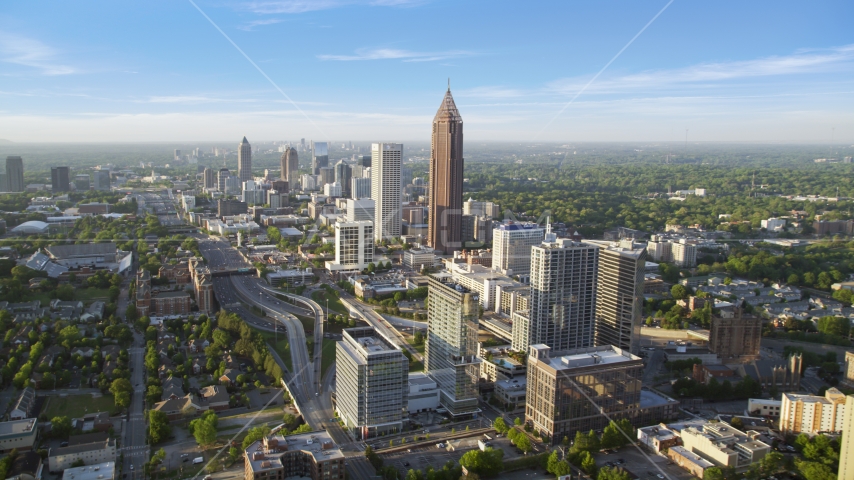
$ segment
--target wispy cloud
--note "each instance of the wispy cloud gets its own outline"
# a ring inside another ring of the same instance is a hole
[[[0,61],[38,69],[44,75],[68,75],[76,72],[75,68],[56,62],[58,52],[51,47],[37,40],[13,34],[0,34]]]
[[[181,95],[177,95],[173,96],[152,96],[142,102],[145,103],[165,103],[169,104],[184,103],[211,103],[224,101],[222,99],[203,96]]]
[[[343,61],[389,60],[401,60],[405,62],[425,62],[442,60],[452,58],[456,58],[474,55],[473,52],[458,50],[439,52],[415,52],[406,50],[383,48],[377,49],[362,49],[356,50],[355,55],[334,55],[326,54],[316,56],[320,60]]]
[[[425,0],[264,0],[248,2],[241,7],[244,9],[259,14],[296,14],[314,11],[333,9],[351,5],[372,6],[401,7],[406,7],[413,6],[425,3]]]
[[[269,18],[271,19],[266,19],[251,21],[238,26],[237,28],[241,30],[248,31],[254,31],[255,27],[268,25],[281,23],[284,19],[273,18]]]
[[[854,44],[823,50],[802,50],[786,56],[775,56],[743,61],[708,63],[704,63],[677,69],[649,71],[607,79],[601,79],[589,88],[589,93],[623,93],[651,88],[669,88],[680,85],[716,84],[732,80],[810,73],[823,73],[846,66],[854,66]],[[586,83],[586,79],[578,78],[565,78],[549,83],[546,90],[564,94],[574,94]]]

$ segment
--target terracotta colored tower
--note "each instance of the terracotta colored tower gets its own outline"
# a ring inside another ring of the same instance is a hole
[[[431,156],[430,165],[428,242],[431,247],[446,254],[462,249],[461,238],[461,224],[464,164],[463,155],[463,122],[455,104],[449,87],[432,123]]]

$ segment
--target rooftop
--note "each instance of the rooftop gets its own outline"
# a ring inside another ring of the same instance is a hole
[[[640,357],[635,356],[628,352],[608,344],[607,346],[584,348],[567,352],[563,355],[549,358],[549,365],[556,370],[567,370],[598,365],[614,364],[626,362],[641,361]]]
[[[62,480],[96,480],[111,479],[115,478],[115,462],[106,462],[97,464],[79,467],[64,469]]]
[[[17,420],[2,422],[0,422],[0,436],[19,435],[32,432],[36,424],[36,418],[29,418],[27,419]]]
[[[673,446],[668,449],[678,454],[684,458],[691,463],[703,469],[704,469],[716,466],[707,460],[694,453],[689,451],[681,446]]]
[[[343,459],[344,456],[340,449],[332,440],[330,435],[325,431],[317,431],[307,433],[287,436],[279,435],[272,435],[263,440],[252,443],[245,451],[250,468],[256,472],[282,468],[281,456],[286,453],[297,451],[307,455],[311,455],[316,462]]]
[[[667,404],[673,402],[679,403],[673,399],[659,394],[650,390],[643,388],[645,389],[641,389],[640,404],[640,408],[648,408]]]

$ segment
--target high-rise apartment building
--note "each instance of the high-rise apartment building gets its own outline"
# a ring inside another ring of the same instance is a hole
[[[389,143],[372,143],[372,171],[371,186],[372,192],[371,196],[375,202],[375,225],[374,232],[376,241],[401,236],[401,201],[400,172],[403,148],[403,144]]]
[[[711,352],[717,354],[724,364],[735,363],[749,363],[760,358],[760,346],[762,334],[762,319],[756,316],[744,314],[741,309],[737,309],[732,318],[712,317],[709,338],[709,348]]]
[[[345,456],[325,430],[285,436],[281,434],[270,435],[250,444],[244,451],[244,469],[243,480],[279,480],[300,477],[315,480],[343,480],[345,476]]]
[[[321,187],[324,185],[332,183],[335,181],[335,172],[334,167],[320,167],[318,177],[320,182],[318,186]]]
[[[499,218],[500,214],[500,207],[492,202],[484,201],[476,201],[470,198],[469,200],[463,203],[463,214],[466,215],[485,216],[491,218]]]
[[[280,159],[281,175],[282,179],[291,183],[295,183],[298,170],[298,155],[297,151],[289,146],[287,146]]]
[[[94,171],[94,189],[98,191],[110,191],[111,187],[111,177],[110,170],[106,169],[103,169]]]
[[[434,118],[432,125],[429,194],[428,244],[437,251],[449,254],[462,248],[461,237],[462,194],[464,169],[463,150],[463,122],[449,89],[448,89]]]
[[[611,419],[632,418],[639,413],[641,394],[641,382],[644,366],[641,358],[612,345],[553,352],[547,345],[537,344],[529,346],[525,420],[531,423],[535,431],[557,443],[565,437],[573,438],[578,431],[585,432],[603,429]]]
[[[671,254],[672,260],[679,268],[692,268],[696,266],[697,247],[695,244],[687,242],[684,238],[679,240],[681,241],[671,244]]]
[[[646,260],[646,248],[635,246],[631,240],[624,240],[617,244],[595,244],[601,246],[599,254],[599,263],[597,276],[595,342],[597,346],[612,345],[633,353],[639,352],[639,340],[642,316],[643,300],[644,272]]]
[[[369,198],[371,197],[371,178],[352,178],[351,183],[350,198],[356,199]]]
[[[337,182],[328,183],[324,185],[323,191],[325,195],[331,199],[332,198],[343,197],[342,189],[343,191],[341,184]]]
[[[455,282],[449,274],[439,274],[430,276],[428,286],[428,328],[425,353],[425,372],[438,383],[440,391],[440,403],[454,417],[466,416],[478,412],[477,384],[480,368],[478,354],[479,301],[477,295]]]
[[[805,433],[811,436],[821,433],[833,433],[842,432],[845,426],[846,404],[846,396],[836,388],[829,388],[824,396],[804,395],[793,393],[783,393],[780,411],[780,422],[779,429],[784,435]]]
[[[545,230],[536,224],[524,224],[511,222],[501,225],[493,231],[493,268],[507,275],[528,275],[530,271],[531,248],[544,240]]]
[[[850,432],[854,432],[854,395],[848,395],[846,398],[845,410],[850,413],[844,417],[844,424],[842,430],[850,433],[842,436],[842,442],[839,457],[839,461],[838,480],[854,480],[854,437]]]
[[[369,220],[353,221],[340,221],[335,222],[335,260],[326,263],[327,269],[331,271],[348,270],[364,270],[374,259],[373,222]]]
[[[352,170],[350,166],[346,164],[342,160],[337,163],[334,168],[335,182],[338,182],[342,188],[342,195],[346,197],[350,197],[350,193],[352,174]]]
[[[599,247],[566,239],[557,239],[549,232],[545,242],[531,249],[531,270],[530,277],[531,291],[528,311],[530,326],[528,343],[518,351],[527,351],[527,345],[544,344],[555,350],[567,350],[594,346],[596,293]]]
[[[650,240],[647,245],[648,258],[655,262],[671,262],[672,246],[671,242],[656,235],[652,235]]]
[[[209,167],[205,167],[203,173],[204,188],[212,189],[216,187],[216,183],[215,174],[213,169]]]
[[[311,163],[312,170],[312,174],[319,175],[321,168],[328,167],[328,147],[327,142],[312,142],[312,165]]]
[[[23,175],[24,171],[22,157],[18,156],[9,156],[6,158],[5,173],[5,185],[0,185],[3,191],[14,192],[23,192],[25,188]]]
[[[66,166],[61,167],[52,167],[51,170],[52,192],[66,192],[70,190],[70,168]]]
[[[342,333],[342,340],[336,343],[336,409],[345,425],[357,434],[357,438],[364,439],[403,431],[403,422],[408,416],[408,360],[394,342],[372,327],[345,329]]]
[[[252,172],[252,153],[251,146],[244,135],[242,142],[238,146],[238,176],[240,184],[247,181],[251,181],[253,179]]]

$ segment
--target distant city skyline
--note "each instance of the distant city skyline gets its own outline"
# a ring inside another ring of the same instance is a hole
[[[195,2],[222,34],[189,1],[147,5],[99,1],[55,5],[49,11],[27,2],[7,5],[1,18],[0,62],[5,74],[0,96],[0,137],[17,142],[220,141],[242,131],[257,139],[300,138],[409,142],[429,140],[436,91],[450,78],[458,107],[465,110],[467,141],[684,141],[709,141],[829,143],[854,141],[854,48],[847,23],[854,15],[854,4],[838,0],[817,5],[791,1],[732,5],[676,1],[660,12],[669,2],[547,3],[524,5],[501,1],[489,5],[432,0],[298,2],[293,0],[216,2],[205,0]],[[356,39],[353,30],[372,23],[383,23],[384,29],[362,29]],[[434,34],[437,23],[456,34],[444,37]],[[383,75],[361,75],[366,71],[381,71]],[[153,29],[167,33],[151,38]]]

